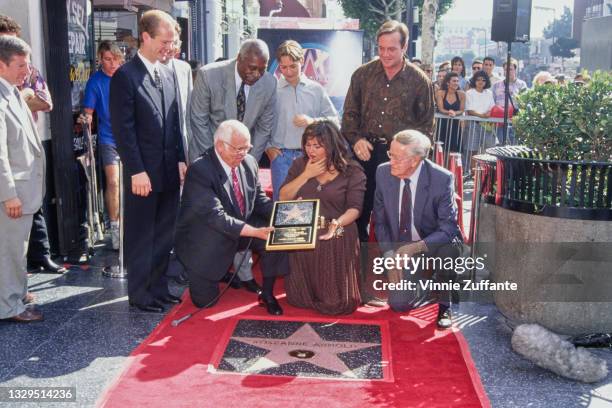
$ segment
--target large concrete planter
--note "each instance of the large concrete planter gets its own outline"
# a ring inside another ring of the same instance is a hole
[[[500,312],[514,323],[538,323],[558,333],[571,334],[602,332],[612,332],[612,223],[608,197],[612,192],[604,188],[599,198],[597,188],[590,196],[594,199],[581,201],[588,207],[563,208],[563,204],[571,201],[566,198],[545,212],[543,201],[535,202],[536,192],[519,191],[521,186],[533,188],[537,183],[529,170],[537,168],[538,176],[551,168],[549,163],[539,166],[532,164],[518,168],[499,151],[492,150],[488,153],[496,153],[497,161],[480,162],[487,168],[488,176],[480,197],[482,202],[479,206],[477,246],[479,255],[487,253],[491,279],[496,282],[516,282],[517,291],[499,291],[494,293],[493,298]],[[594,182],[606,185],[611,175],[609,167],[605,172],[598,169]],[[566,171],[565,176],[560,173],[555,178],[560,182],[571,183],[571,171],[568,179]],[[500,163],[504,171],[499,171]]]

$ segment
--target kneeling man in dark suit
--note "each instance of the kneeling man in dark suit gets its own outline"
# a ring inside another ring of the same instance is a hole
[[[218,283],[232,265],[235,253],[248,247],[260,254],[263,274],[263,291],[259,298],[260,304],[265,306],[270,314],[279,315],[283,312],[273,295],[273,286],[276,277],[288,272],[287,254],[280,252],[266,252],[264,248],[267,237],[272,228],[267,227],[273,208],[273,203],[262,190],[258,178],[258,168],[256,160],[247,153],[251,147],[249,129],[238,120],[228,120],[221,123],[214,134],[214,146],[209,149],[189,167],[183,189],[181,205],[177,227],[175,248],[178,258],[185,266],[190,284],[190,292],[193,303],[199,307],[210,307],[216,302],[219,291]]]
[[[388,276],[390,283],[413,282],[416,289],[390,290],[388,303],[394,311],[406,311],[421,304],[427,291],[421,289],[419,281],[424,281],[427,272],[433,272],[438,283],[451,284],[457,275],[447,259],[456,260],[460,255],[462,246],[457,221],[457,210],[454,198],[454,178],[450,172],[426,159],[432,146],[429,138],[415,130],[405,130],[394,135],[388,154],[390,161],[377,167],[374,211],[376,237],[385,257],[413,258],[416,262],[420,257],[420,265],[414,262],[408,263],[409,267],[390,270]],[[452,323],[450,310],[451,290],[440,290],[438,296],[439,310],[437,324],[439,328],[449,328]],[[423,267],[426,260],[431,267]]]

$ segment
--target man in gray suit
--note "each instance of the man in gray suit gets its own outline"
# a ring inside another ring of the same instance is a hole
[[[269,58],[269,51],[267,46],[262,40],[253,39],[244,41],[236,59],[209,64],[200,69],[195,82],[190,109],[190,116],[192,139],[189,148],[191,162],[213,146],[213,136],[220,123],[229,119],[236,119],[244,123],[251,132],[253,147],[249,153],[259,161],[264,151],[268,148],[275,118],[276,86],[276,78],[266,71]]]
[[[265,42],[258,39],[250,39],[243,43],[236,59],[208,64],[199,70],[193,90],[189,112],[192,133],[189,148],[189,157],[191,162],[213,146],[213,136],[220,123],[229,119],[236,119],[242,122],[249,130],[252,136],[251,142],[253,146],[249,153],[259,162],[264,151],[269,150],[271,137],[276,115],[275,109],[277,80],[274,76],[266,71],[269,58],[269,50]],[[261,289],[253,278],[250,266],[251,256],[243,257],[243,252],[238,252],[235,258],[234,267],[239,269],[238,275],[244,287],[253,292],[261,293]],[[249,259],[248,263],[239,264],[241,259]]]
[[[433,268],[416,267],[405,269],[391,269],[388,276],[390,282],[410,281],[416,283],[416,288],[420,287],[418,280],[424,279],[429,268],[438,282],[454,281],[456,275],[454,269],[446,262],[446,258],[457,259],[461,252],[461,237],[457,222],[457,210],[454,198],[454,178],[450,172],[426,159],[432,146],[429,138],[417,130],[404,130],[394,135],[388,154],[390,161],[378,166],[376,174],[376,186],[374,204],[374,216],[376,238],[385,257],[421,258],[421,262],[433,263]],[[406,311],[418,306],[425,300],[426,291],[406,290],[390,290],[388,301],[391,308],[396,311]],[[452,324],[450,308],[451,291],[441,290],[438,294],[439,310],[437,324],[439,328],[448,328]]]
[[[181,26],[175,21],[175,34],[173,47],[165,60],[161,62],[171,68],[173,72],[175,84],[177,88],[179,110],[178,110],[185,157],[190,164],[188,157],[188,148],[191,137],[191,133],[188,115],[189,113],[189,106],[193,89],[193,80],[191,66],[186,62],[178,58],[181,51],[181,42],[180,38],[181,32]]]
[[[26,308],[24,301],[27,291],[26,257],[30,230],[32,225],[33,216],[41,207],[45,189],[44,182],[45,163],[43,147],[30,111],[16,86],[22,84],[29,71],[30,47],[20,38],[9,36],[0,36],[0,203],[0,266],[0,321],[28,322],[44,320],[41,312]]]

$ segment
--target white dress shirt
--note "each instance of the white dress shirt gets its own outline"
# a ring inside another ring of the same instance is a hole
[[[225,184],[226,191],[233,202],[233,187],[232,168],[224,161],[215,148],[214,149],[215,153],[218,159],[221,164],[223,169],[227,176],[230,181],[230,185]],[[239,186],[244,198],[244,187],[242,186],[240,174],[239,167],[236,167],[236,173],[238,177]],[[246,196],[245,199],[246,201]]]
[[[150,75],[151,75],[151,78],[155,79],[155,78],[154,72],[156,68],[158,72],[161,76],[160,68],[160,64],[159,61],[154,62],[156,63],[151,63],[148,59],[141,54],[140,49],[137,53],[138,57],[141,59]]]

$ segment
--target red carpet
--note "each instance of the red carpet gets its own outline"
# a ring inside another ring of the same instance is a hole
[[[184,302],[170,313],[140,346],[133,351],[123,372],[108,389],[98,402],[102,407],[129,407],[136,406],[159,407],[319,407],[324,408],[343,407],[486,407],[490,406],[463,336],[457,331],[440,331],[435,328],[436,306],[428,306],[404,315],[393,313],[386,309],[363,307],[353,314],[337,320],[344,323],[352,320],[371,323],[388,321],[389,333],[382,338],[389,341],[385,348],[390,351],[390,357],[385,355],[391,366],[389,377],[382,381],[367,380],[351,381],[331,379],[213,373],[209,365],[218,360],[220,350],[238,317],[268,317],[264,309],[256,305],[256,295],[246,291],[230,289],[215,307],[201,312],[178,327],[171,327],[171,321],[195,310],[186,294]],[[334,319],[292,307],[281,297],[280,302],[285,312],[284,316],[270,320],[330,321]],[[282,280],[277,286],[282,290]]]

